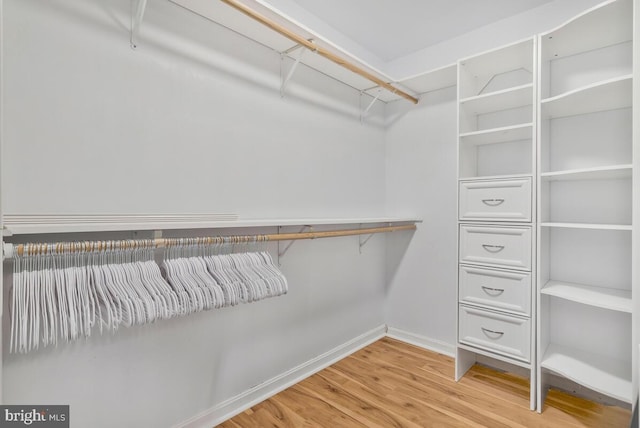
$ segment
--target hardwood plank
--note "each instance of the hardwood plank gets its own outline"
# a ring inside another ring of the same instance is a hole
[[[373,427],[475,427],[542,428],[627,427],[630,419],[630,410],[617,407],[606,406],[553,390],[549,392],[542,415],[529,410],[529,387],[527,379],[479,365],[473,366],[459,383],[453,380],[454,364],[453,359],[392,339],[384,338],[342,360],[220,425],[225,428],[250,427]]]
[[[336,408],[367,426],[373,428],[411,426],[409,427],[420,428],[420,426],[394,414],[380,406],[367,401],[349,392],[341,387],[334,386],[319,376],[314,376],[299,385],[309,393],[315,395],[319,398],[332,403]]]
[[[327,426],[325,427],[340,426],[366,427],[367,426],[340,411],[330,403],[320,399],[311,394],[309,394],[295,385],[271,398],[281,405],[286,407],[300,416],[301,418],[319,426]]]
[[[494,395],[511,402],[517,405],[529,409],[529,385],[526,379],[511,375],[479,365],[474,365],[460,381],[459,384],[475,388],[480,391],[491,390]],[[513,379],[509,383],[509,375]]]
[[[388,379],[388,382],[398,385],[395,390],[396,393],[413,397],[424,405],[434,405],[441,411],[445,412],[453,417],[460,417],[464,414],[464,421],[468,423],[474,423],[480,426],[487,426],[509,428],[515,426],[514,422],[504,418],[498,413],[487,411],[485,405],[477,406],[462,398],[457,394],[450,394],[454,384],[449,380],[447,385],[441,385],[434,376],[424,375],[411,366],[394,366],[391,361],[376,361],[372,363],[360,362],[364,364],[370,364],[366,368],[368,373],[374,373],[383,379]],[[522,424],[519,428],[525,428]]]
[[[383,396],[388,400],[394,400],[400,396],[406,402],[410,403],[413,407],[425,409],[430,408],[439,413],[447,416],[452,419],[447,423],[452,424],[454,420],[458,421],[464,426],[486,426],[478,421],[479,417],[475,414],[467,414],[455,411],[450,404],[448,395],[438,396],[429,393],[416,388],[412,391],[398,391],[402,386],[405,379],[399,379],[380,367],[376,370],[374,365],[369,366],[366,362],[349,360],[340,366],[337,363],[335,369],[355,379],[359,382]],[[429,395],[432,400],[424,399],[420,399],[420,395]],[[493,426],[501,426],[508,427],[505,425],[500,425],[491,421]],[[482,422],[489,422],[486,419]],[[379,389],[383,387],[387,390]],[[381,387],[376,390],[377,386]]]
[[[452,418],[434,408],[426,407],[421,404],[416,402],[412,397],[400,396],[393,394],[389,396],[383,396],[370,389],[358,382],[349,380],[345,383],[339,379],[349,379],[348,375],[341,372],[330,367],[317,374],[331,383],[342,384],[354,393],[380,406],[382,406],[398,414],[402,414],[407,419],[421,426],[436,426],[459,427],[466,427],[467,425]]]
[[[431,353],[425,355],[424,350],[420,353],[418,348],[411,345],[400,347],[397,340],[385,338],[362,350],[367,352],[368,357],[394,361],[400,364],[406,363],[415,365],[423,368],[431,372],[439,374],[447,379],[453,379],[455,370],[452,358],[441,354]],[[355,358],[359,355],[354,354]]]
[[[548,393],[543,412],[558,411],[566,415],[571,415],[571,418],[579,422],[581,426],[598,428],[617,427],[625,427],[629,425],[630,414],[629,410],[614,406],[608,406],[592,402],[583,398],[573,396],[567,393],[553,389],[551,389]]]
[[[390,357],[385,362],[388,370],[391,370],[398,375],[405,378],[404,380],[411,380],[411,385],[415,384],[420,385],[429,385],[430,390],[438,389],[436,390],[445,397],[451,396],[451,389],[455,384],[452,376],[445,378],[436,378],[427,370],[422,367],[411,367],[411,371],[407,373],[407,360]],[[465,403],[477,403],[475,411],[482,413],[486,413],[483,409],[487,408],[486,401],[486,392],[480,392],[473,395],[473,390],[468,391],[462,390],[454,393],[455,400]],[[512,404],[508,402],[493,400],[488,407],[495,410],[495,412],[499,414],[512,408]],[[527,391],[527,400],[521,403],[528,406],[528,389]],[[515,420],[513,421],[502,421],[511,425]],[[453,362],[448,357],[450,366]],[[417,360],[415,364],[421,364]],[[417,391],[411,391],[413,395]],[[378,363],[383,365],[383,362]]]

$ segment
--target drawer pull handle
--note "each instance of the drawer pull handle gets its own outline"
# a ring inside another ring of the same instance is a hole
[[[483,199],[482,202],[486,205],[491,206],[493,207],[498,206],[505,202],[505,199],[500,198],[498,199]]]
[[[496,245],[483,244],[482,247],[487,251],[493,253],[497,253],[501,251],[505,248],[504,246]]]
[[[504,292],[506,290],[502,289],[492,288],[484,286],[481,286],[481,287],[485,292],[491,296],[498,296]]]
[[[492,339],[498,339],[504,335],[504,332],[495,331],[481,327],[481,329],[485,334],[488,337]],[[491,335],[495,335],[496,336],[491,336]]]

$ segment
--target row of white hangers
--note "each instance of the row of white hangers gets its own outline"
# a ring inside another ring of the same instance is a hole
[[[206,254],[200,249],[185,251],[171,250],[160,265],[155,263],[153,250],[117,251],[95,255],[45,255],[17,258],[14,264],[11,304],[11,325],[10,352],[25,353],[43,346],[56,345],[61,341],[71,341],[90,336],[96,323],[101,331],[114,331],[122,326],[127,327],[211,309],[251,302],[284,294],[289,290],[286,278],[274,263],[269,253],[264,251],[229,254]]]

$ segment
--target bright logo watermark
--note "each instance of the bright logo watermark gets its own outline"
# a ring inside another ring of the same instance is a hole
[[[4,405],[0,407],[0,428],[32,427],[53,428],[69,428],[69,405],[63,405]]]

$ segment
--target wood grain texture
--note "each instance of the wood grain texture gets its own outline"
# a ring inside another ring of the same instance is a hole
[[[384,338],[223,423],[219,426],[224,428],[283,427],[375,427],[488,427],[492,428],[613,427],[627,427],[631,416],[629,410],[596,403],[553,390],[548,394],[542,415],[529,410],[529,389],[528,380],[511,374],[476,365],[457,384],[454,380],[454,363],[452,358],[435,353],[389,338]]]

